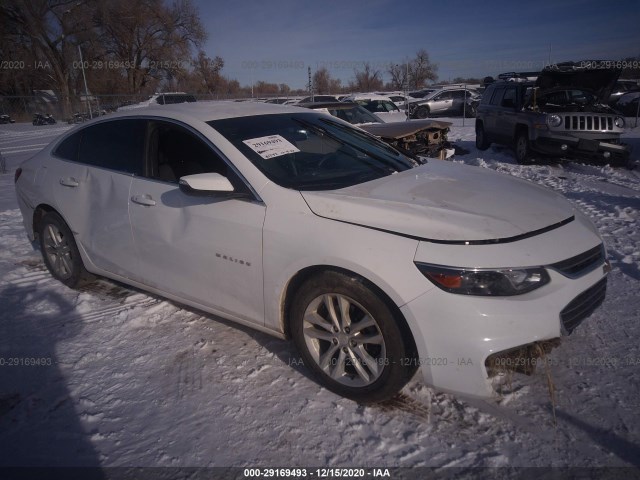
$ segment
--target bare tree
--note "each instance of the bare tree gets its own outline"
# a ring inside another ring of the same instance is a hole
[[[391,89],[400,90],[405,88],[407,80],[407,62],[400,64],[390,64],[388,71],[391,77],[390,85]]]
[[[221,77],[220,73],[224,65],[224,61],[221,57],[217,56],[213,59],[207,56],[202,49],[194,60],[194,73],[200,82],[201,86],[205,93],[216,93],[220,90],[222,77]]]
[[[315,93],[320,94],[326,94],[330,93],[330,83],[331,75],[324,66],[316,71],[313,75],[313,84]]]
[[[35,61],[33,73],[42,81],[46,80],[50,89],[55,91],[62,106],[64,115],[70,114],[70,101],[71,87],[80,69],[74,68],[74,64],[78,59],[76,47],[90,42],[94,29],[91,16],[96,7],[96,0],[15,0],[0,2],[0,21],[3,25],[3,40],[13,42],[22,46],[21,51]]]
[[[332,77],[328,70],[324,66],[314,73],[313,78],[313,82],[316,94],[325,94],[338,93],[342,90],[341,80]]]
[[[140,93],[152,78],[159,79],[166,75],[174,76],[182,70],[190,67],[190,49],[201,45],[207,36],[195,9],[189,0],[181,0],[167,7],[161,0],[112,0],[103,4],[98,13],[96,21],[102,31],[102,41],[108,57],[114,60],[114,65],[122,65],[127,79],[129,93]]]
[[[438,78],[437,73],[437,65],[430,61],[428,52],[424,49],[420,49],[416,54],[416,57],[409,63],[409,74],[410,88],[420,88],[425,86],[427,81],[434,81]]]
[[[279,84],[279,93],[282,95],[290,95],[288,94],[292,91],[291,90],[290,86],[284,83],[280,83],[282,84]]]
[[[357,90],[365,92],[369,92],[375,90],[379,90],[383,88],[383,84],[381,72],[378,70],[373,70],[369,62],[365,62],[364,66],[362,71],[355,70],[355,83],[351,85]]]
[[[430,61],[428,53],[425,49],[420,49],[416,54],[416,56],[407,63],[395,64],[390,65],[387,71],[391,77],[391,87],[395,89],[403,89],[407,84],[407,76],[408,78],[408,89],[416,89],[424,87],[428,81],[433,81],[437,80],[437,65]]]

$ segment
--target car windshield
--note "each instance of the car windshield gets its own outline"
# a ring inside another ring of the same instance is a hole
[[[379,123],[383,123],[380,119],[360,105],[354,105],[350,108],[328,108],[328,112],[332,115],[348,122],[352,124]]]
[[[211,121],[207,123],[223,135],[271,180],[281,186],[298,190],[329,190],[338,189],[373,180],[415,167],[417,163],[371,135],[318,113],[298,114],[300,113],[242,117]]]
[[[389,100],[369,100],[363,99],[354,101],[359,104],[369,111],[373,113],[400,112],[399,111],[398,107]]]

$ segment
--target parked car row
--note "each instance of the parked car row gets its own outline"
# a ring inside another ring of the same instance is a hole
[[[473,117],[481,95],[473,88],[455,86],[442,86],[437,88],[431,88],[413,92],[407,95],[403,92],[382,92],[360,93],[336,96],[330,95],[318,95],[294,98],[282,97],[264,100],[267,103],[291,105],[314,102],[353,101],[357,102],[385,121],[395,121],[406,120],[406,111],[409,110],[409,118],[421,119],[438,116],[460,116]]]

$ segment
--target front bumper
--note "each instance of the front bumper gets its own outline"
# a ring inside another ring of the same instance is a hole
[[[468,296],[453,294],[434,288],[401,308],[402,312],[413,330],[419,355],[417,362],[422,369],[425,383],[443,391],[481,398],[493,397],[495,393],[485,362],[489,356],[533,343],[560,337],[565,330],[560,318],[560,312],[581,295],[606,277],[603,268],[598,268],[578,279],[569,279],[556,272],[549,271],[552,281],[547,285],[528,294],[511,297],[488,297]]]
[[[580,138],[566,135],[548,133],[544,135],[539,135],[536,139],[531,141],[531,145],[532,149],[540,153],[551,156],[563,156],[571,158],[584,159],[600,162],[609,163],[613,162],[618,163],[626,163],[630,157],[631,149],[630,145],[613,143],[597,139]]]

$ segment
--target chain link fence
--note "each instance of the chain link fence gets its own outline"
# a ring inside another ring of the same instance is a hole
[[[27,96],[0,96],[0,115],[8,115],[17,122],[31,122],[35,113],[52,114],[57,121],[69,121],[76,113],[85,116],[94,116],[115,111],[120,107],[139,103],[149,99],[151,95],[118,95],[114,94],[106,95],[72,95],[69,100],[69,107],[65,108],[62,102],[51,91],[45,93]],[[246,97],[218,94],[195,94],[194,97],[199,101],[222,100],[252,100]],[[263,98],[278,96],[270,95]]]

